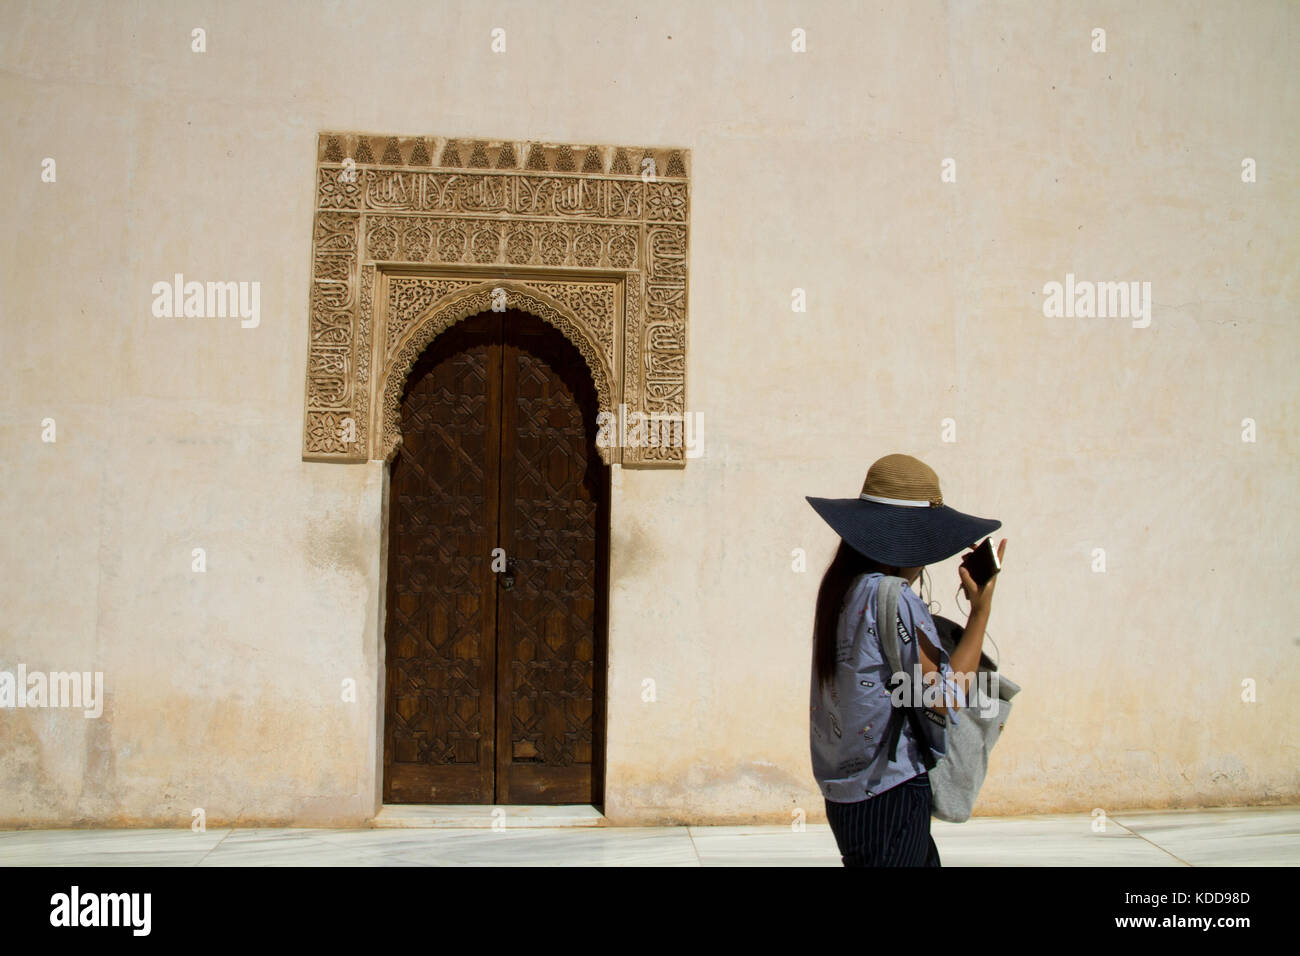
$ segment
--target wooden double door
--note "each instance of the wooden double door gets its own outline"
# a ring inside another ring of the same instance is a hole
[[[597,397],[582,356],[556,329],[527,313],[485,312],[460,323],[436,338],[412,369],[402,402],[402,444],[391,468],[386,618],[386,691],[384,795],[386,803],[603,804],[609,470],[595,452]]]

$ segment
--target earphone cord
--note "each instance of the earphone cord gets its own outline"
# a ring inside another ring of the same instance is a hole
[[[924,566],[921,571],[921,578],[922,600],[932,615],[939,613],[942,609],[939,603],[931,600],[931,590]],[[960,610],[959,598],[964,589],[960,582],[954,596],[954,604]],[[986,628],[984,636],[989,639],[998,655],[998,661],[1000,661],[1000,651],[990,633]],[[969,618],[969,610],[964,614]]]

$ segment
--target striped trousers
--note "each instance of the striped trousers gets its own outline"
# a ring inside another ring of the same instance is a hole
[[[930,834],[931,792],[928,774],[923,773],[876,796],[853,803],[826,802],[827,818],[846,867],[937,867],[941,865],[938,850]]]

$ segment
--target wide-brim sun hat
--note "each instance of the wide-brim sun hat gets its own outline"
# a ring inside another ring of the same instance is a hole
[[[850,547],[872,560],[897,568],[924,566],[942,561],[972,546],[1002,526],[998,520],[973,516],[944,505],[937,474],[927,464],[907,454],[890,454],[871,464],[859,497],[840,499],[805,497],[811,506]]]

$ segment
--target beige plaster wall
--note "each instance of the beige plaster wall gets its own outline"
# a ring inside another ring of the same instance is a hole
[[[1297,687],[1297,337],[1299,104],[1294,53],[1300,7],[1287,3],[534,4],[350,3],[0,3],[0,204],[5,220],[0,257],[1,669],[104,671],[107,704],[98,721],[57,710],[0,711],[0,825],[188,825],[196,807],[213,823],[363,824],[377,809],[383,467],[300,461],[315,136],[320,129],[690,147],[693,159],[688,408],[704,414],[706,453],[683,470],[615,472],[607,814],[614,823],[788,822],[797,807],[822,818],[808,757],[809,630],[816,583],[835,542],[802,495],[855,495],[870,461],[894,450],[917,455],[938,470],[948,504],[1004,521],[1008,555],[990,627],[1006,672],[1023,686],[978,809],[998,813],[1296,802],[1300,756],[1289,716]],[[150,286],[179,272],[192,279],[260,281],[262,321],[152,318]],[[1043,283],[1079,279],[1151,281],[1154,320],[1044,318]],[[952,561],[932,568],[935,599],[954,617]],[[207,29],[207,53],[190,53],[191,28]],[[1090,52],[1092,28],[1106,28],[1108,53]],[[1258,161],[1258,183],[1241,183],[1242,158]],[[789,51],[794,27],[807,30],[808,53]],[[56,158],[57,183],[40,182],[42,158]],[[944,157],[957,159],[957,183],[939,181]],[[491,53],[492,28],[506,28],[507,52]],[[793,288],[807,290],[808,312],[791,313]],[[207,573],[191,572],[192,548],[206,549]],[[57,443],[40,441],[44,418],[56,419]],[[1257,421],[1258,441],[1241,441],[1242,419]],[[806,550],[808,571],[792,571],[793,549]]]

